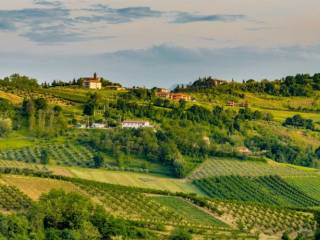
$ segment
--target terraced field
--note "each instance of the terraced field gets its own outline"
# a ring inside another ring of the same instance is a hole
[[[245,161],[238,160],[232,159],[211,159],[206,161],[191,174],[188,178],[191,179],[198,179],[210,177],[221,176],[235,175],[240,176],[265,176],[269,175],[292,176],[308,176],[312,174],[318,175],[320,173],[315,170],[311,170],[307,171],[283,164],[280,164],[275,162],[271,162]]]
[[[320,206],[320,201],[309,196],[304,192],[295,187],[288,184],[278,176],[251,177],[229,176],[201,179],[194,180],[194,184],[211,197],[219,199],[223,199],[245,201],[262,203],[271,205],[303,207],[311,207]]]

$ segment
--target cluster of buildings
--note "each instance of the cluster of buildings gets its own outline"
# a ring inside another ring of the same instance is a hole
[[[247,102],[237,103],[234,101],[228,101],[226,105],[226,106],[233,107],[241,107],[245,108],[250,106],[249,105]]]
[[[171,100],[178,101],[182,100],[189,101],[191,100],[191,96],[187,94],[183,93],[173,93],[168,90],[168,89],[161,88],[156,92],[156,96],[160,98],[170,99]]]
[[[136,129],[141,128],[152,127],[149,121],[137,120],[126,120],[121,122],[121,127],[124,128],[134,128]],[[106,124],[102,123],[93,123],[90,125],[82,124],[78,124],[77,123],[76,128],[83,129],[104,129],[108,128]]]

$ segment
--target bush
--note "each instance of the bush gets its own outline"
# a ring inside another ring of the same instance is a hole
[[[11,132],[12,128],[12,123],[11,119],[7,118],[8,119],[0,119],[0,137],[2,137],[6,136]]]
[[[188,232],[182,229],[177,229],[173,231],[169,238],[169,240],[190,240],[192,239],[192,235]]]

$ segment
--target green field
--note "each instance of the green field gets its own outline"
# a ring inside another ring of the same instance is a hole
[[[265,162],[253,161],[244,161],[233,159],[220,159],[210,159],[206,161],[199,167],[195,170],[192,173],[188,178],[191,179],[197,179],[218,176],[238,175],[239,176],[265,176],[270,175],[291,176],[295,176],[316,175],[320,172],[316,169],[297,167],[293,166],[293,165],[277,163],[272,161]]]
[[[191,219],[197,223],[206,225],[207,224],[211,224],[220,226],[224,227],[228,227],[226,224],[217,219],[201,210],[185,200],[182,199],[177,197],[157,196],[155,196],[154,199],[155,200],[161,204],[175,211],[185,217]]]
[[[320,177],[288,177],[284,179],[286,180],[285,181],[294,186],[298,188],[302,191],[306,193],[310,196],[316,199],[320,200]]]
[[[299,189],[286,183],[284,180],[277,176],[250,177],[230,176],[223,176],[219,177],[194,180],[194,184],[200,188],[204,192],[211,197],[221,199],[235,200],[262,203],[270,205],[301,207],[315,207],[320,206],[320,200],[315,199]]]

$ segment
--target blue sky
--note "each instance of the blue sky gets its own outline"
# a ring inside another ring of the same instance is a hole
[[[254,78],[277,78],[285,75],[306,72],[320,72],[320,32],[317,30],[320,22],[320,2],[316,0],[276,0],[163,0],[159,1],[151,0],[89,0],[9,0],[0,2],[0,78],[15,72],[35,77],[42,81],[50,81],[57,79],[68,80],[97,72],[105,77],[128,86],[139,85],[169,87],[177,83],[187,83],[201,76],[211,75],[219,78],[240,80]]]

